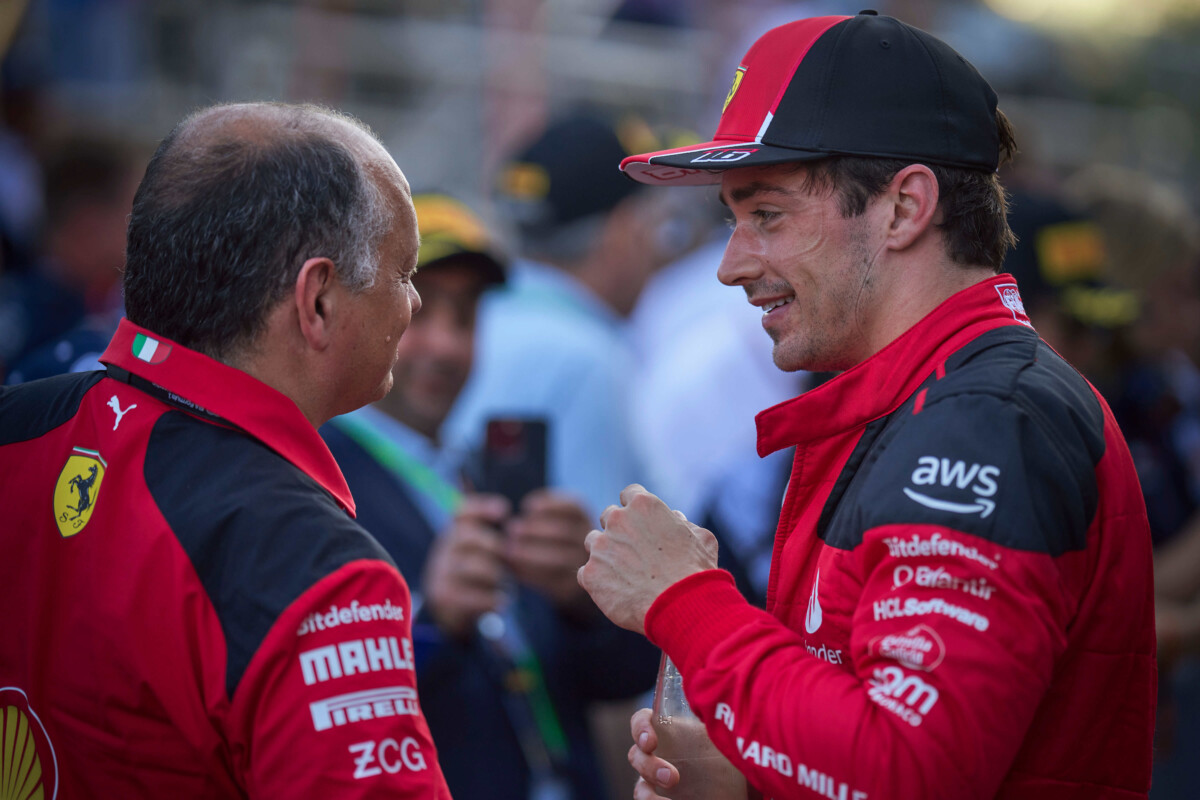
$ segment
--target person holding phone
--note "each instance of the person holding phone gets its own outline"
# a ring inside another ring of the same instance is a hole
[[[586,723],[591,701],[631,697],[652,686],[657,652],[642,639],[607,622],[578,585],[575,573],[588,557],[582,543],[593,523],[578,501],[564,493],[544,488],[546,428],[540,421],[496,420],[483,469],[470,470],[466,459],[442,443],[442,425],[473,367],[476,309],[484,291],[505,281],[506,269],[482,223],[464,205],[445,195],[419,194],[414,197],[421,242],[414,285],[422,296],[422,312],[415,316],[399,348],[393,392],[382,402],[333,420],[321,430],[358,501],[358,517],[414,582],[414,635],[418,685],[449,786],[456,800],[599,800],[608,796]]]

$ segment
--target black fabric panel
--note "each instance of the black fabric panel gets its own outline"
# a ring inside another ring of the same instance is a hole
[[[0,446],[36,439],[69,420],[78,412],[83,396],[106,375],[103,371],[66,374],[14,386],[0,386]]]
[[[405,485],[334,424],[325,424],[319,431],[342,470],[353,496],[364,500],[358,504],[356,521],[372,535],[393,559],[411,587],[419,588],[422,571],[437,534],[426,520]]]
[[[314,583],[352,560],[371,559],[392,562],[376,541],[338,506],[332,497],[311,478],[250,436],[197,420],[180,412],[167,412],[157,421],[148,443],[145,460],[145,480],[153,498],[188,555],[218,615],[228,648],[226,687],[231,699],[249,662],[280,613]]]
[[[837,48],[839,40],[847,33],[847,25],[844,21],[833,26],[814,42],[797,68],[793,78],[778,105],[768,135],[764,135],[763,143],[803,149],[822,149],[826,141],[824,111],[829,105],[829,96],[831,86],[830,71],[834,66],[833,54]],[[882,81],[886,76],[876,76]]]
[[[1081,376],[1027,329],[1005,328],[982,336],[948,360],[946,377],[930,383],[922,412],[913,415],[913,398],[890,416],[829,521],[826,544],[848,549],[858,546],[865,531],[886,524],[925,524],[942,526],[978,536],[1005,547],[1054,555],[1085,548],[1086,533],[1099,504],[1094,468],[1104,454],[1103,413],[1097,399]]]
[[[764,144],[845,154],[916,159],[930,163],[965,166],[995,164],[998,140],[991,108],[995,101],[994,94],[973,68],[944,43],[917,29],[906,28],[890,17],[859,17],[836,24],[814,43],[802,61],[778,106]]]
[[[866,426],[841,472],[835,482],[818,521],[816,530],[819,538],[826,540],[826,532],[833,517],[842,500],[858,475],[863,474],[862,468],[869,453],[875,460],[884,448],[873,449],[890,418],[885,417],[873,421]],[[827,542],[833,546],[837,545]]]

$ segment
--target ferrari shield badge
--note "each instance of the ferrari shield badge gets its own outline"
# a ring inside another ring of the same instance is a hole
[[[86,526],[92,515],[98,498],[107,464],[98,452],[80,447],[74,447],[58,478],[54,492],[53,503],[56,524],[63,538],[73,536]]]

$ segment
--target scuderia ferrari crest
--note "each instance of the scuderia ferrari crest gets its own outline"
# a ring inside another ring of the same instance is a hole
[[[733,98],[739,88],[745,73],[745,67],[739,66],[735,74],[731,87],[728,92],[722,108],[722,114],[724,114]]]
[[[53,502],[55,521],[63,538],[75,535],[88,523],[93,513],[107,465],[99,452],[79,447],[74,447],[58,478],[54,492]]]

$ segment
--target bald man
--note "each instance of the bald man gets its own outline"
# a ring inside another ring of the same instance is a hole
[[[416,219],[406,178],[369,129],[349,117],[315,107],[251,104],[206,108],[182,122],[160,145],[138,189],[129,226],[124,284],[127,314],[101,359],[106,368],[0,390],[0,607],[6,611],[0,645],[0,722],[6,757],[0,763],[0,783],[66,797],[449,798],[416,693],[408,586],[386,553],[353,519],[354,500],[316,428],[331,417],[382,398],[390,390],[398,342],[421,302],[411,282],[418,251]]]

